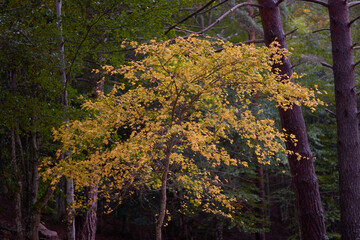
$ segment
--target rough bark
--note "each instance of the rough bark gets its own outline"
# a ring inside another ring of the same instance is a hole
[[[349,11],[347,2],[342,0],[329,0],[328,5],[330,20],[330,26],[332,46],[333,65],[333,69],[335,88],[336,112],[337,130],[338,142],[337,140],[339,169],[341,224],[341,232],[343,240],[349,240],[360,239],[360,151],[358,121],[357,96],[355,86],[354,69],[351,34],[349,16]]]
[[[292,184],[296,198],[296,202],[302,238],[304,240],[308,240],[327,239],[321,202],[317,179],[313,163],[313,156],[309,146],[304,119],[302,113],[301,108],[297,106],[293,106],[291,110],[286,111],[279,109],[282,127],[286,130],[286,133],[295,135],[298,141],[296,145],[291,141],[287,141],[286,145],[287,149],[299,154],[303,157],[298,161],[296,154],[288,154],[288,160],[292,176]],[[279,42],[282,48],[286,48],[286,40],[281,21],[280,12],[279,8],[274,0],[257,0],[261,6],[260,11],[264,33],[264,38],[267,45],[271,44],[275,40]],[[293,74],[291,64],[289,59],[284,59],[283,64],[274,67],[280,69],[281,73],[289,77]]]
[[[22,222],[22,207],[21,201],[22,183],[20,179],[20,177],[18,173],[18,167],[16,153],[15,131],[13,128],[11,131],[11,150],[12,160],[11,164],[13,165],[13,169],[14,177],[16,185],[14,196],[15,208],[15,219],[16,229],[15,227],[16,233],[16,239],[19,240],[25,239],[24,238]]]
[[[97,227],[97,218],[96,211],[97,213],[98,190],[98,183],[94,181],[93,185],[89,187],[85,187],[84,192],[84,196],[86,200],[89,204],[83,214],[79,214],[76,218],[75,226],[76,238],[78,240],[95,240],[95,238]],[[99,98],[101,92],[104,92],[105,79],[103,78],[102,80],[96,83],[96,85],[93,97],[95,99]]]
[[[97,195],[98,189],[97,185],[95,185],[91,187],[86,187],[84,191],[84,194],[89,204],[85,212],[76,217],[76,239],[79,240],[95,240],[96,231],[97,227],[97,217],[96,213],[97,209]]]

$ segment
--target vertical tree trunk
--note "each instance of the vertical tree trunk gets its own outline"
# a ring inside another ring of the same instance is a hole
[[[260,223],[259,228],[263,230],[265,229],[264,223],[265,219],[265,213],[263,208],[264,206],[265,201],[264,174],[262,165],[259,162],[258,165],[256,168],[257,172],[257,176],[258,178],[256,183],[259,193],[260,203],[259,201],[260,208],[257,208],[256,210],[261,219],[262,222]],[[256,233],[255,236],[256,240],[265,240],[265,232],[260,232],[262,233]]]
[[[62,0],[55,0],[56,4],[57,23],[57,27],[59,31],[59,53],[60,73],[61,77],[62,95],[61,93],[62,98],[62,102],[64,109],[64,115],[63,117],[64,121],[67,121],[66,112],[67,107],[68,109],[67,83],[65,67],[65,59],[64,38],[62,32]],[[68,240],[75,240],[75,209],[71,206],[74,201],[74,192],[73,179],[66,179],[66,193],[67,213],[67,236]]]
[[[162,182],[161,189],[161,198],[159,215],[156,224],[156,240],[162,240],[162,227],[165,217],[166,213],[167,195],[167,185],[168,175],[170,163],[170,157],[173,139],[171,139],[168,144],[166,151],[165,158],[164,168],[161,181]]]
[[[313,156],[309,146],[304,119],[302,113],[301,108],[297,106],[293,106],[293,108],[286,111],[279,109],[282,126],[286,131],[287,134],[294,134],[298,141],[296,145],[291,141],[287,141],[286,145],[287,149],[299,154],[303,157],[298,161],[296,154],[289,154],[288,159],[291,171],[293,188],[295,193],[300,226],[301,230],[302,240],[314,240],[327,239],[321,202],[317,179],[314,168],[313,161]],[[282,48],[286,48],[286,40],[281,21],[280,10],[275,0],[257,0],[261,6],[260,11],[264,33],[264,38],[267,45],[271,44],[275,40],[279,42]],[[289,59],[284,59],[283,64],[275,66],[280,69],[281,73],[289,77],[293,74],[291,64]]]
[[[18,171],[18,167],[16,153],[16,151],[15,130],[13,128],[11,131],[11,152],[12,160],[11,164],[13,165],[14,179],[16,184],[14,201],[15,203],[15,209],[16,239],[19,240],[23,240],[24,238],[22,222],[22,210],[21,199],[22,185]]]
[[[97,194],[98,188],[96,184],[94,186],[90,187],[86,187],[84,193],[86,199],[89,203],[85,212],[79,216],[76,217],[76,240],[95,240],[96,231],[97,227],[97,217],[96,213],[97,209]]]
[[[257,208],[256,211],[260,217],[261,221],[262,221],[258,227],[263,230],[265,230],[265,227],[263,222],[265,219],[265,213],[263,207],[264,207],[265,199],[264,179],[263,168],[262,164],[259,162],[257,162],[256,170],[257,172],[257,176],[256,185],[258,189],[260,202],[259,201],[260,208]],[[255,30],[253,26],[252,25],[248,31],[248,41],[252,41],[256,39],[256,35]],[[262,233],[255,233],[255,239],[258,240],[265,240],[265,232],[260,232]],[[254,7],[252,6],[248,6],[247,9],[249,17],[253,19],[254,17]],[[255,96],[254,102],[258,101],[258,94],[256,91]],[[254,2],[251,0],[249,0],[249,2]]]
[[[67,239],[70,240],[75,240],[75,211],[72,205],[74,201],[74,190],[73,179],[67,179],[66,182],[66,193],[67,213]]]
[[[335,88],[336,112],[337,129],[338,143],[337,141],[338,153],[339,169],[341,224],[341,232],[343,240],[351,240],[360,239],[360,155],[359,132],[357,102],[357,95],[355,85],[352,45],[348,6],[346,1],[342,0],[329,0],[328,5],[330,20],[330,26],[332,46],[333,65],[333,69]]]
[[[84,213],[76,217],[76,225],[75,223],[76,229],[75,228],[76,235],[76,240],[95,240],[96,233],[97,227],[97,213],[96,215],[97,209],[98,183],[94,181],[93,185],[84,189],[84,196],[86,200],[89,204],[86,209]],[[104,78],[97,83],[96,88],[94,94],[94,99],[97,99],[99,97],[99,93],[104,91]]]

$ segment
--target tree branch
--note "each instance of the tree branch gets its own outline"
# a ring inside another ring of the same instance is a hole
[[[352,7],[360,4],[360,1],[353,1],[355,2],[350,2],[348,5],[349,9],[350,8]]]
[[[315,33],[323,31],[330,31],[330,28],[322,28],[324,29],[320,29],[312,32],[313,33]]]
[[[360,14],[359,16],[349,22],[349,27],[356,21],[359,19],[360,19]]]
[[[210,1],[196,11],[186,17],[180,21],[170,27],[166,30],[164,34],[166,35],[167,34],[178,25],[184,22],[190,18],[196,15],[213,3],[216,0],[210,0]]]
[[[325,107],[325,111],[329,112],[331,115],[336,116],[336,114],[332,111],[326,108]]]
[[[353,66],[354,69],[360,62],[360,60],[356,62]]]
[[[234,11],[238,8],[244,6],[250,5],[251,6],[261,7],[260,5],[249,2],[246,2],[238,4],[229,10],[217,19],[211,24],[209,26],[198,32],[196,33],[198,34],[202,34],[209,30],[217,24],[222,20],[228,15]]]
[[[209,9],[208,9],[205,11],[200,14],[202,14],[206,13],[219,6],[227,2],[228,1],[230,0],[225,0],[215,5]]]
[[[87,38],[89,33],[94,26],[102,19],[102,17],[111,12],[114,7],[118,5],[116,4],[111,7],[111,8],[106,11],[105,11],[89,26],[88,27],[86,32],[85,35],[82,40],[78,46],[75,54],[73,58],[72,59],[69,69],[69,74],[71,74],[72,68],[78,55],[81,48],[83,44]]]
[[[325,62],[320,62],[321,65],[328,68],[333,69],[333,66]]]
[[[287,36],[292,34],[298,30],[298,28],[295,29],[285,34],[285,37],[287,37]]]
[[[318,4],[322,5],[323,6],[328,7],[330,6],[326,3],[318,0],[302,0],[302,1],[315,3]]]

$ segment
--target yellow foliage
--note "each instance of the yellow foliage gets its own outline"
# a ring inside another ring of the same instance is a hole
[[[115,189],[119,192],[145,186],[151,189],[160,189],[165,157],[168,153],[170,160],[170,172],[169,177],[173,183],[173,192],[183,188],[190,197],[184,198],[183,209],[187,209],[186,204],[202,205],[205,211],[221,214],[228,217],[233,210],[242,208],[233,203],[237,201],[224,195],[221,181],[211,169],[223,165],[242,165],[247,166],[247,162],[232,158],[227,151],[219,146],[219,139],[227,139],[231,142],[228,136],[229,131],[236,131],[254,150],[259,161],[267,163],[279,152],[286,152],[282,144],[286,136],[276,128],[273,120],[261,117],[262,110],[251,111],[253,95],[259,94],[283,109],[291,109],[294,104],[308,106],[313,110],[321,101],[315,98],[314,91],[293,83],[289,79],[280,81],[281,76],[272,72],[272,63],[281,63],[281,59],[288,56],[288,51],[279,48],[276,42],[269,47],[256,47],[252,45],[236,46],[223,41],[212,42],[194,37],[189,37],[159,43],[155,41],[140,45],[134,42],[129,43],[136,48],[136,54],[144,56],[142,60],[129,63],[116,70],[113,66],[104,66],[102,70],[107,74],[122,74],[126,79],[125,84],[115,88],[108,94],[103,94],[96,100],[89,100],[83,105],[83,109],[93,114],[91,118],[71,122],[54,131],[54,139],[64,144],[57,154],[60,160],[52,167],[50,161],[44,162],[43,178],[59,178],[62,174],[73,179],[77,187],[87,186],[100,181],[101,191],[106,197],[109,189]],[[119,128],[127,131],[129,136],[118,135]],[[220,204],[228,213],[223,212],[216,207]],[[64,159],[60,158],[65,152],[69,153]],[[118,88],[126,92],[119,95]],[[296,141],[296,137],[291,135],[291,140]]]

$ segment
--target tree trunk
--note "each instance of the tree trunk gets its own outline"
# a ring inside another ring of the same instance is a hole
[[[297,160],[296,154],[288,154],[288,161],[290,166],[292,177],[292,183],[295,194],[301,232],[301,238],[304,240],[314,240],[327,239],[321,202],[317,179],[313,163],[313,156],[309,146],[304,119],[300,107],[294,105],[293,108],[286,111],[279,109],[282,127],[289,134],[294,134],[298,141],[296,145],[291,141],[286,142],[287,149],[292,151],[301,155],[301,159]],[[261,6],[260,11],[264,33],[264,38],[267,45],[271,44],[275,40],[279,42],[282,48],[286,48],[286,40],[281,21],[280,10],[275,0],[257,0]],[[283,64],[274,66],[280,69],[280,74],[290,77],[293,73],[291,64],[289,59],[284,59]]]
[[[14,195],[15,195],[14,199],[15,205],[15,209],[16,239],[19,240],[23,240],[24,238],[22,222],[22,209],[21,200],[22,184],[18,171],[18,167],[16,153],[15,131],[13,128],[11,131],[11,150],[12,160],[11,164],[13,165],[14,181],[15,179],[16,186]]]
[[[360,155],[359,132],[357,102],[357,95],[355,85],[352,45],[348,6],[346,1],[340,0],[329,0],[328,5],[330,20],[330,26],[332,46],[333,66],[335,89],[337,132],[338,140],[337,145],[338,149],[339,177],[341,221],[341,232],[343,240],[351,240],[360,239]]]
[[[66,193],[67,213],[67,239],[70,240],[75,240],[75,211],[72,205],[74,202],[74,192],[73,179],[67,179],[66,182]]]
[[[67,80],[65,68],[65,58],[64,39],[62,31],[62,0],[55,0],[56,4],[57,23],[57,27],[59,31],[59,51],[60,73],[61,77],[62,95],[61,93],[62,99],[62,103],[64,110],[64,114],[63,118],[65,122],[68,120],[66,115],[66,111],[68,107],[67,84]],[[74,199],[74,192],[73,179],[66,179],[66,201],[68,210],[67,213],[67,236],[68,240],[72,240],[75,239],[75,210],[72,206]]]
[[[256,163],[258,164],[256,168],[257,172],[257,176],[258,178],[256,184],[259,192],[259,196],[260,202],[259,201],[260,208],[257,208],[256,210],[261,219],[261,224],[260,222],[259,228],[263,230],[265,229],[264,223],[265,219],[265,213],[263,208],[264,206],[265,201],[264,172],[261,163]],[[265,232],[260,232],[262,233],[255,233],[255,236],[256,240],[265,240]]]
[[[156,224],[156,240],[162,240],[162,227],[165,217],[166,213],[167,195],[167,182],[169,169],[170,163],[170,155],[172,146],[172,142],[173,140],[172,138],[168,144],[168,145],[166,150],[164,168],[161,181],[162,182],[161,189],[161,198],[159,215]]]
[[[96,213],[97,209],[97,193],[98,189],[97,185],[95,185],[91,187],[86,187],[84,193],[86,199],[89,203],[85,212],[79,216],[76,217],[76,239],[79,240],[95,240],[96,231],[97,227],[97,217]]]

